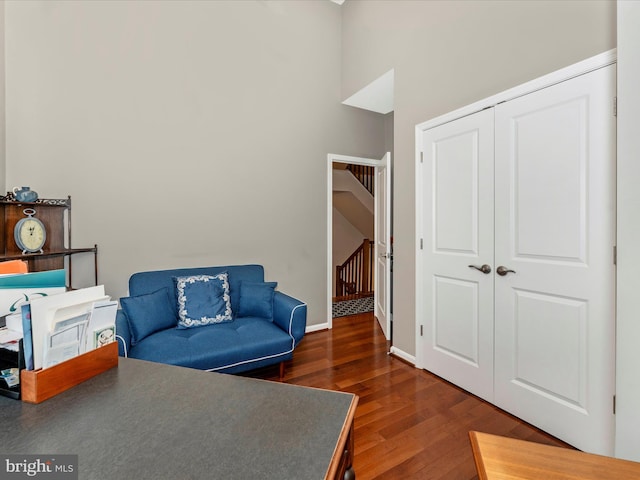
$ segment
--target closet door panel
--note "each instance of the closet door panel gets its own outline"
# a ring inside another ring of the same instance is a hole
[[[611,455],[613,446],[614,340],[614,270],[612,250],[615,244],[615,121],[612,108],[615,91],[615,66],[610,66],[496,106],[495,181],[495,245],[496,265],[514,271],[495,278],[495,401],[498,406],[584,450]]]
[[[583,300],[513,289],[515,308],[514,317],[515,323],[515,382],[522,388],[535,390],[543,396],[546,392],[578,409],[584,409],[586,404],[587,373],[585,366],[587,323],[587,303]],[[539,349],[544,344],[544,353]],[[558,362],[559,357],[564,361]]]
[[[424,154],[423,181],[424,188],[423,223],[425,230],[423,263],[425,310],[426,318],[422,319],[425,339],[423,356],[426,369],[487,400],[493,400],[493,274],[482,272],[469,266],[493,265],[493,110],[486,110],[424,132],[422,137]]]
[[[587,152],[585,143],[587,136],[587,97],[577,97],[561,104],[552,103],[542,108],[514,116],[510,122],[508,135],[511,143],[510,163],[513,212],[510,236],[512,243],[511,248],[517,258],[525,260],[554,262],[563,261],[584,263],[587,236],[586,227],[587,173]],[[553,231],[552,235],[540,234]]]

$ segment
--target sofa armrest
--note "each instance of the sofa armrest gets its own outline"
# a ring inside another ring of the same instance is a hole
[[[119,356],[128,357],[128,354],[131,347],[131,335],[129,327],[125,313],[119,308],[116,315],[116,338],[118,342],[118,350]]]
[[[273,322],[282,329],[290,334],[294,339],[296,344],[300,342],[305,333],[307,312],[307,305],[300,301],[281,292],[276,291],[274,297]]]

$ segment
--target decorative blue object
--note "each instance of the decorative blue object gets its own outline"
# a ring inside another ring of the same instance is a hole
[[[278,282],[254,282],[242,281],[240,288],[240,301],[238,317],[259,317],[271,320],[273,316],[273,301],[275,293],[275,288]]]
[[[35,202],[38,198],[38,194],[27,186],[20,187],[22,188],[14,187],[13,190],[13,194],[17,201],[22,202]]]
[[[177,319],[173,310],[168,288],[164,287],[151,293],[128,297],[120,299],[121,306],[126,316],[127,325],[130,332],[130,340],[131,346],[134,346],[147,337],[161,330],[169,328],[176,327]],[[118,325],[118,330],[122,327]]]
[[[178,328],[190,328],[231,321],[233,320],[230,299],[227,273],[221,273],[214,276],[206,275],[198,275],[175,278],[178,307]]]
[[[199,328],[176,328],[163,323],[164,318],[174,318],[177,325],[178,314],[177,287],[175,278],[204,275],[215,276],[226,273],[229,286],[231,312],[240,312],[242,282],[264,284],[264,268],[260,265],[237,265],[228,266],[174,269],[134,273],[129,280],[129,291],[131,296],[144,296],[166,288],[172,301],[170,305],[162,299],[162,307],[149,304],[146,311],[142,307],[138,313],[145,316],[144,321],[156,326],[146,330],[154,332],[140,340],[139,326],[127,321],[126,309],[119,310],[116,317],[116,337],[118,341],[119,355],[132,358],[204,370],[228,373],[237,373],[284,362],[293,358],[293,352],[305,334],[307,311],[306,304],[279,291],[273,293],[272,315],[269,319],[257,316],[240,317],[235,316],[233,320],[206,325]]]

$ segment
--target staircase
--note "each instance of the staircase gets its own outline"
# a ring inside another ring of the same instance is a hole
[[[336,266],[336,278],[335,293],[336,297],[349,297],[353,298],[373,295],[374,277],[373,278],[374,267],[374,242],[368,239],[364,239],[362,244],[352,253],[342,265]]]
[[[375,168],[371,166],[348,164],[347,168],[355,177],[367,190],[374,197],[374,172]]]
[[[373,226],[375,168],[371,166],[348,164],[342,174],[338,174],[339,170],[334,170],[334,207],[364,236],[374,235]],[[335,285],[335,301],[373,296],[374,281],[373,277],[374,267],[374,241],[364,238],[362,243],[342,264],[336,266]],[[341,176],[347,171],[351,174],[346,176]]]

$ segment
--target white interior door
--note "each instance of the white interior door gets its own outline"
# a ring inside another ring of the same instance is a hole
[[[612,108],[615,94],[615,66],[609,66],[496,106],[495,205],[495,242],[496,268],[501,266],[514,271],[495,278],[495,403],[502,408],[581,449],[600,454],[613,454],[614,337],[615,317],[614,309],[615,181],[615,121]]]
[[[493,400],[493,295],[493,265],[494,243],[493,204],[494,126],[493,109],[489,109],[423,132],[423,226],[426,233],[423,240],[424,304],[424,368],[489,401]]]
[[[391,320],[390,306],[391,300],[390,284],[391,278],[391,208],[390,203],[391,199],[390,192],[391,170],[391,155],[388,151],[375,168],[375,212],[374,216],[375,242],[375,262],[376,268],[374,276],[374,313],[386,338],[389,339],[391,330],[390,324]]]

